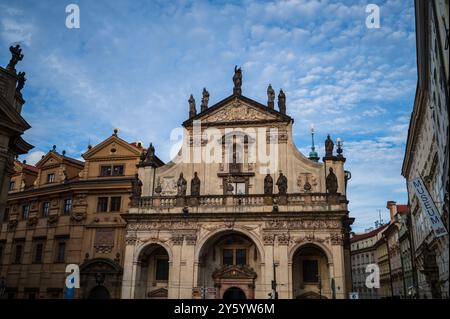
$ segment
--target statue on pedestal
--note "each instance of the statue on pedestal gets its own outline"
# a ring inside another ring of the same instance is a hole
[[[17,93],[21,94],[20,93],[23,88],[26,80],[25,75],[27,73],[23,72],[19,72],[17,75],[17,79],[18,83],[16,89]]]
[[[209,97],[210,96],[208,90],[207,92],[206,88],[203,88],[201,104],[201,112],[206,111],[208,107]]]
[[[281,88],[278,97],[278,104],[279,112],[283,114],[286,114],[286,98],[285,94]]]
[[[201,182],[198,176],[197,172],[194,172],[194,176],[192,180],[191,181],[191,196],[200,196],[200,184]]]
[[[136,173],[134,178],[131,183],[132,183],[132,194],[131,198],[132,200],[132,204],[138,204],[142,194],[142,187],[143,183],[142,182],[139,178],[139,175]]]
[[[15,45],[17,46],[10,46],[9,51],[10,49],[11,54],[11,58],[6,68],[9,70],[11,70],[15,71],[15,67],[18,62],[22,60],[24,56],[21,52],[22,52],[22,48],[21,50],[20,45]]]
[[[329,169],[329,173],[326,179],[326,188],[329,194],[337,194],[338,184],[337,178],[333,171],[333,168],[330,167]]]
[[[286,175],[285,177],[281,171],[280,174],[280,175],[276,183],[276,184],[278,187],[278,194],[281,195],[286,195],[287,193],[288,184],[287,186],[287,180]]]
[[[194,98],[192,94],[191,93],[189,100],[188,99],[189,105],[189,118],[191,118],[195,116],[197,112],[196,111],[195,99]]]
[[[242,83],[242,72],[241,68],[237,68],[237,66],[236,65],[234,69],[233,84],[234,82],[233,94],[241,95],[242,91],[241,89]]]
[[[273,179],[269,173],[267,173],[266,177],[264,179],[264,194],[267,195],[272,195],[273,193]]]
[[[177,196],[186,196],[187,185],[187,181],[186,180],[183,176],[183,173],[180,173],[179,180],[178,178],[177,185]]]
[[[334,143],[330,137],[329,133],[325,142],[325,157],[332,157],[333,155],[333,153]]]
[[[273,109],[274,109],[275,92],[272,87],[270,83],[267,89],[268,104],[268,108]]]

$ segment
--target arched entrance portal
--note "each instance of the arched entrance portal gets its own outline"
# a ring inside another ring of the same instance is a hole
[[[241,300],[246,299],[246,296],[244,292],[241,288],[237,287],[230,287],[232,288],[228,288],[224,293],[223,298],[225,300]]]
[[[306,244],[298,248],[293,255],[292,273],[293,285],[293,297],[299,299],[325,299],[332,296],[329,272],[329,265],[327,255],[321,247],[313,244]]]
[[[236,298],[241,299],[245,298],[252,299],[255,297],[255,287],[262,276],[260,271],[261,257],[259,250],[251,238],[237,231],[229,231],[219,233],[207,240],[202,247],[199,254],[198,280],[197,285],[198,288],[205,288],[208,293],[207,298]]]
[[[123,269],[117,262],[106,258],[94,258],[86,260],[83,264],[80,265],[80,282],[82,298],[99,299],[120,298],[120,290],[122,279],[122,275]]]
[[[142,250],[138,258],[138,262],[136,282],[135,298],[142,299],[162,299],[167,298],[168,294],[169,272],[169,257],[168,253],[164,247],[158,244],[150,244]]]

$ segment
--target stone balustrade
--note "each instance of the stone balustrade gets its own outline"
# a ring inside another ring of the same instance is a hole
[[[168,209],[176,207],[211,207],[234,206],[266,206],[281,205],[294,206],[303,205],[312,206],[316,205],[339,204],[345,201],[345,196],[337,195],[332,195],[321,193],[292,193],[285,196],[257,194],[241,195],[215,195],[187,196],[183,197],[173,196],[155,196],[141,197],[139,204],[131,207],[142,209]]]

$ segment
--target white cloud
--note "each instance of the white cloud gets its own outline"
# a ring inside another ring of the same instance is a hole
[[[38,150],[39,151],[33,151],[24,156],[24,160],[25,159],[27,164],[31,165],[35,165],[46,153]]]

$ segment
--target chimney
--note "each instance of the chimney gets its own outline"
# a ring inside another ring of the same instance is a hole
[[[392,224],[395,220],[395,216],[397,213],[397,209],[396,202],[394,201],[388,201],[387,204],[386,208],[388,208],[390,213],[390,221]]]

